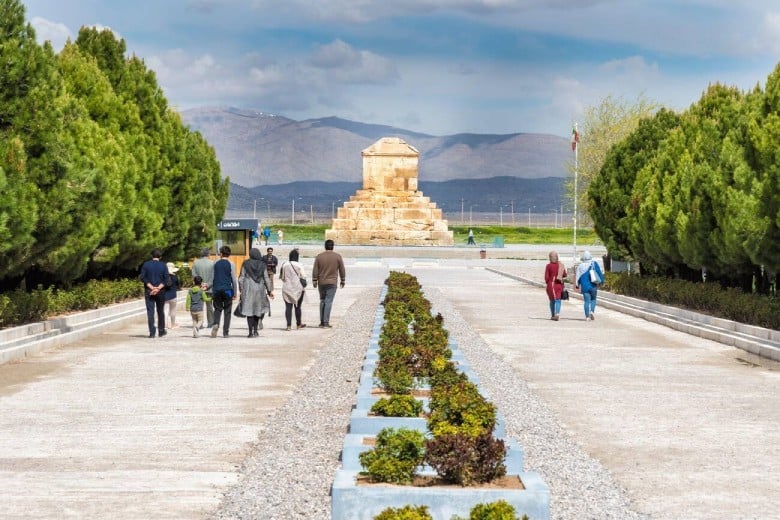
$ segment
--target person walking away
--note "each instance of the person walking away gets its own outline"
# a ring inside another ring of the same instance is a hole
[[[241,313],[246,316],[249,331],[248,338],[259,337],[258,328],[263,329],[262,322],[264,315],[270,311],[270,305],[269,298],[273,300],[274,297],[268,270],[260,250],[253,247],[250,251],[250,258],[243,263],[238,281],[241,294]]]
[[[280,227],[277,232],[277,237],[279,245],[281,245],[283,244],[284,234],[282,229]]]
[[[320,303],[320,328],[331,328],[330,321],[330,316],[334,299],[336,294],[337,284],[340,278],[340,287],[344,289],[345,283],[345,269],[342,257],[333,251],[334,247],[334,241],[330,239],[325,241],[325,251],[321,252],[315,259],[313,267],[312,276],[313,287],[319,289]]]
[[[468,234],[468,238],[467,245],[476,245],[475,243],[473,230],[470,227]]]
[[[299,250],[293,249],[289,254],[289,261],[281,265],[280,272],[280,278],[283,282],[282,289],[282,294],[285,305],[286,330],[291,331],[293,309],[295,314],[296,328],[299,329],[306,327],[302,320],[302,311],[301,307],[305,294],[305,289],[301,282],[301,278],[305,280],[306,276],[304,268],[299,262]]]
[[[268,246],[267,250],[267,254],[263,256],[263,260],[267,266],[268,274],[270,281],[270,290],[273,291],[274,289],[274,276],[276,275],[278,263],[278,258],[273,255],[273,248]],[[268,317],[272,316],[271,315],[271,309],[269,305]]]
[[[206,313],[206,321],[200,328],[212,327],[214,318],[213,295],[214,261],[209,258],[211,251],[207,248],[202,248],[200,258],[196,259],[193,265],[192,271],[193,277],[199,276],[202,280],[201,288],[205,291],[209,298],[204,300]]]
[[[268,246],[269,238],[270,240],[271,231],[270,227],[266,226],[263,231],[264,241],[265,239],[265,245]]]
[[[222,315],[224,311],[223,337],[228,337],[230,325],[233,300],[238,297],[238,284],[233,264],[228,259],[231,253],[230,246],[222,246],[220,249],[220,259],[214,263],[213,296],[214,314],[214,323],[212,324],[211,335],[212,338],[216,337],[218,332]]]
[[[160,338],[167,334],[165,326],[165,288],[170,282],[170,277],[166,265],[160,261],[162,254],[158,248],[151,252],[151,260],[145,261],[141,268],[139,278],[144,284],[144,296],[146,307],[149,332],[149,337],[154,338],[157,334]],[[157,316],[157,327],[155,327],[155,312]]]
[[[546,290],[550,305],[551,319],[555,321],[559,320],[561,309],[561,302],[564,285],[563,281],[567,274],[564,264],[560,262],[557,252],[553,251],[548,254],[549,262],[545,267],[544,278],[546,285]]]
[[[180,282],[176,274],[179,270],[173,262],[168,262],[166,265],[170,278],[171,282],[169,286],[166,286],[165,293],[165,300],[168,311],[167,313],[169,324],[169,328],[173,329],[177,327],[176,320],[177,295],[180,288]]]
[[[192,320],[192,330],[193,338],[199,337],[199,330],[202,326],[204,318],[204,311],[206,303],[211,301],[210,297],[202,287],[203,281],[200,276],[193,276],[193,286],[188,290],[185,307],[190,313]]]
[[[590,251],[584,251],[581,261],[576,270],[575,287],[579,289],[583,295],[585,316],[586,320],[595,320],[595,313],[597,294],[597,286],[605,281],[603,274],[597,262],[593,261]]]

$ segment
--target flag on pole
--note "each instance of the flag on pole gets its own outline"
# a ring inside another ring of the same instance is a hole
[[[579,134],[576,123],[573,127],[572,132],[571,143],[572,151],[576,151],[577,146],[580,140]]]

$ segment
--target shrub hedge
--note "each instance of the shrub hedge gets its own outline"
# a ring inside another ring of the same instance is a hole
[[[629,275],[624,273],[606,273],[606,289],[617,294],[634,297],[666,305],[673,306],[751,325],[780,330],[780,298],[746,293],[734,288],[722,288],[718,283],[699,283],[662,277]]]
[[[143,297],[143,284],[137,278],[133,279],[105,280],[92,280],[68,289],[46,288],[40,287],[30,292],[20,289],[0,295],[0,328],[4,328],[41,321],[64,314],[88,310]],[[177,274],[182,287],[192,286],[192,279],[189,267],[184,264]]]

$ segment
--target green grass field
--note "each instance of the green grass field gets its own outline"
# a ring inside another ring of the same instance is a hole
[[[572,241],[572,229],[550,228],[532,228],[520,226],[494,226],[473,226],[476,244],[481,245],[491,245],[497,237],[503,237],[504,244],[565,244]],[[324,234],[329,225],[276,225],[274,229],[281,227],[284,231],[284,240],[293,243],[316,243],[324,240]],[[466,245],[469,226],[449,226],[454,233],[454,245]],[[582,243],[601,243],[592,229],[578,229],[578,240]],[[275,242],[275,233],[271,240]]]

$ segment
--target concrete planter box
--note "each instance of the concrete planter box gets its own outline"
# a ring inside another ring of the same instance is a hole
[[[359,386],[357,392],[357,396],[371,396],[372,390],[377,389],[377,382],[373,375],[374,369],[372,365],[369,369],[364,369],[361,373],[359,381]],[[466,368],[460,371],[466,374],[469,380],[476,385],[479,386],[479,378],[471,369],[466,367]],[[427,386],[421,386],[418,388],[430,388]],[[484,396],[484,392],[480,389],[480,393]]]
[[[419,487],[375,484],[370,486],[357,486],[358,471],[341,469],[337,471],[331,491],[331,520],[369,520],[388,507],[400,508],[406,505],[427,505],[433,518],[437,520],[450,520],[453,515],[468,516],[469,511],[477,504],[504,500],[512,505],[520,518],[524,513],[532,520],[548,520],[550,516],[550,491],[538,474],[531,472],[524,472],[514,475],[518,475],[526,489],[503,489],[472,487]]]
[[[427,426],[427,419],[422,417],[415,417],[411,418],[399,417],[370,416],[368,407],[361,409],[353,409],[350,416],[349,433],[358,434],[377,435],[383,428],[407,428],[416,430],[424,433],[428,431]],[[506,434],[506,429],[505,422],[501,414],[497,414],[496,423],[493,433],[495,437],[505,438]]]
[[[347,470],[363,471],[359,459],[359,454],[370,450],[374,447],[365,443],[366,440],[375,438],[375,435],[357,434],[347,434],[345,438],[344,444],[341,456],[342,469]],[[522,472],[524,459],[524,453],[522,448],[518,442],[511,438],[501,437],[507,447],[507,452],[505,462],[508,473],[515,474]],[[433,474],[432,469],[425,467],[419,472],[422,474]]]

